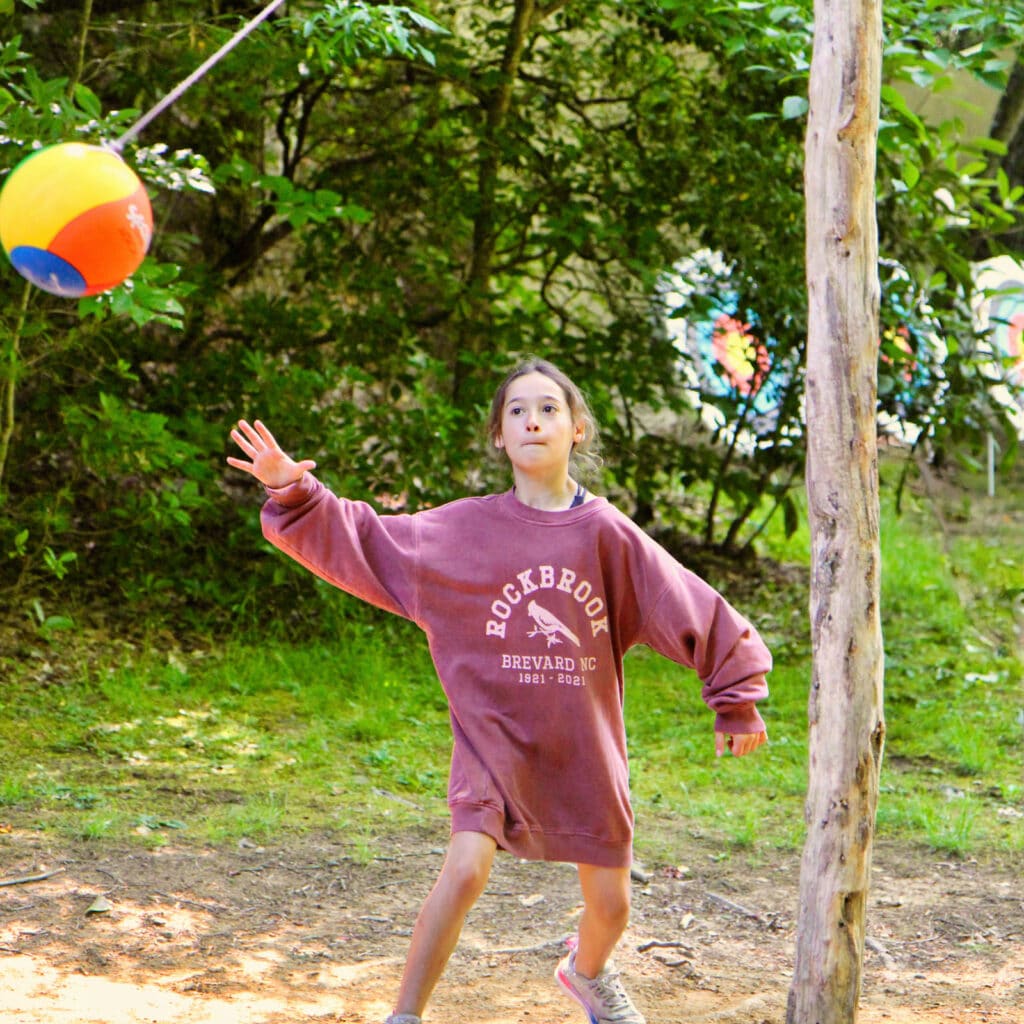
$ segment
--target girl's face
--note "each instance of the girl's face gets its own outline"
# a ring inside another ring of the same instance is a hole
[[[495,441],[497,447],[505,450],[514,468],[529,472],[551,472],[562,469],[566,472],[572,447],[583,440],[585,427],[582,421],[574,422],[567,398],[561,386],[543,373],[531,372],[515,379],[508,387],[501,416],[501,430]]]

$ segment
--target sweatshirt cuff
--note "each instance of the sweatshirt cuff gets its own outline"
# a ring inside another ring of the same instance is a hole
[[[300,505],[307,500],[315,489],[317,481],[309,472],[305,472],[299,479],[283,487],[277,488],[265,487],[264,489],[268,497],[284,507],[294,507]]]
[[[732,706],[717,713],[715,721],[715,731],[732,735],[758,733],[766,730],[765,724],[755,704],[750,702]]]

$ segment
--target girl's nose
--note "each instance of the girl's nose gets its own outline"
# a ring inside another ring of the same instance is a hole
[[[539,420],[533,412],[529,412],[527,415],[526,429],[532,431],[539,430]]]

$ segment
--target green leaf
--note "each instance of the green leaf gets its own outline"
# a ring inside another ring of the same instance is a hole
[[[79,82],[74,89],[74,98],[77,105],[90,116],[98,119],[102,117],[102,105],[100,100],[92,90]]]
[[[911,110],[904,96],[892,86],[884,84],[881,88],[881,100],[886,104],[906,121],[918,129],[919,134],[923,137],[927,137],[928,130],[921,118]]]
[[[417,26],[427,31],[439,34],[450,35],[449,31],[441,25],[424,15],[410,8],[406,7],[401,9],[405,16]]]
[[[769,20],[773,23],[778,23],[786,19],[795,14],[799,15],[801,12],[799,8],[791,5],[783,5],[773,8],[769,13]]]
[[[797,95],[787,96],[783,101],[782,108],[782,114],[784,119],[790,120],[802,117],[806,114],[809,108],[809,104],[806,97]]]
[[[993,153],[1000,156],[1004,156],[1007,152],[1007,145],[1003,140],[982,136],[971,140],[967,148],[974,150],[979,150]]]
[[[982,68],[982,73],[990,75],[993,75],[1005,72],[1012,67],[1013,62],[1002,59],[989,59]]]

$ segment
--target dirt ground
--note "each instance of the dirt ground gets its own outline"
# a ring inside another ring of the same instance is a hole
[[[368,863],[354,862],[332,838],[312,837],[268,848],[245,843],[230,849],[108,847],[97,843],[63,844],[36,834],[13,831],[0,837],[0,1012],[9,1024],[286,1024],[380,1024],[391,1007],[414,917],[440,866],[445,835],[415,835]],[[791,854],[758,869],[681,837],[685,860],[671,866],[643,867],[635,885],[632,923],[615,956],[630,991],[651,1024],[773,1024],[783,1021],[794,951],[799,865]],[[949,861],[884,846],[876,849],[860,1020],[864,1024],[1017,1024],[1024,1021],[1024,891],[1018,866]],[[581,909],[572,866],[525,863],[500,854],[488,888],[467,922],[463,937],[428,1011],[427,1024],[580,1024],[583,1016],[550,979]]]

